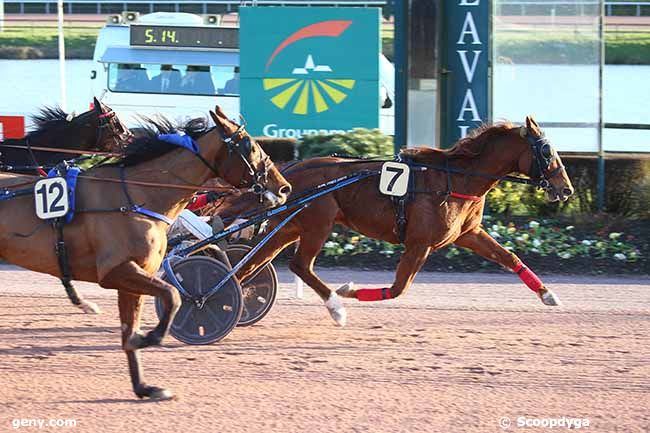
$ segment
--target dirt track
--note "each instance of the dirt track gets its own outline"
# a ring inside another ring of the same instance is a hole
[[[78,287],[105,310],[101,316],[86,316],[71,307],[55,279],[9,267],[0,267],[0,432],[13,431],[13,418],[76,418],[77,427],[41,429],[24,427],[16,431],[129,432],[479,432],[498,432],[501,417],[509,417],[513,424],[508,431],[566,431],[566,428],[542,429],[517,427],[517,417],[558,418],[589,418],[587,432],[650,432],[650,279],[597,278],[544,278],[566,304],[560,309],[546,309],[515,278],[508,275],[458,274],[421,274],[410,292],[402,299],[372,305],[347,302],[349,319],[346,329],[335,328],[324,308],[307,287],[304,301],[292,299],[291,275],[280,272],[283,284],[279,302],[267,318],[254,327],[236,330],[220,344],[202,347],[183,345],[170,338],[165,348],[145,350],[144,361],[148,382],[169,388],[180,397],[177,401],[157,403],[135,401],[129,382],[125,357],[120,350],[115,293],[84,283]],[[351,280],[363,285],[378,286],[392,281],[392,273],[340,269],[321,272],[327,283],[336,284]],[[151,301],[145,313],[145,326],[156,323]]]

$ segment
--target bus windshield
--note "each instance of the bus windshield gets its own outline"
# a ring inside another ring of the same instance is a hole
[[[189,65],[152,64],[110,63],[108,69],[108,88],[114,92],[169,94],[215,96],[239,96],[239,67],[222,65],[216,66]]]

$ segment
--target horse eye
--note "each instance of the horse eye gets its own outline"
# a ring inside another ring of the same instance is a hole
[[[546,158],[550,158],[552,155],[552,149],[550,145],[548,144],[546,144],[542,146],[541,151],[542,155]]]

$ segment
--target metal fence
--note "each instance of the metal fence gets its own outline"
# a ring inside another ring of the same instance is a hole
[[[100,2],[96,0],[64,0],[64,9],[67,14],[110,14],[119,13],[126,10],[147,13],[162,11],[167,12],[185,12],[202,14],[235,12],[243,5],[278,6],[348,6],[385,7],[390,0],[257,0],[253,2],[247,2],[231,0],[166,0],[144,1],[104,0]],[[31,0],[9,1],[5,0],[5,14],[43,14],[56,13],[57,0]]]
[[[127,10],[138,11],[144,13],[159,11],[203,13],[219,13],[236,11],[242,5],[287,6],[365,6],[382,7],[386,16],[392,15],[393,8],[396,0],[259,0],[251,1],[229,0],[167,0],[145,1],[104,0],[100,2],[96,0],[65,0],[65,12],[73,14],[104,14],[117,13]],[[535,15],[535,9],[554,7],[561,16],[563,7],[573,7],[577,4],[587,7],[592,7],[599,4],[598,0],[576,1],[559,0],[555,1],[513,0],[500,3],[504,9],[499,14],[504,15]],[[611,0],[605,2],[607,16],[650,16],[650,1],[625,1]],[[31,0],[9,1],[5,0],[5,13],[27,14],[32,13],[55,13],[57,0]]]
[[[545,10],[552,9],[557,14],[561,15],[564,8],[568,9],[575,10],[576,6],[584,8],[593,7],[598,7],[600,3],[598,0],[576,1],[559,0],[555,1],[522,0],[500,1],[501,8],[500,15],[535,15],[536,10],[545,9]],[[650,1],[627,1],[611,0],[605,2],[605,16],[650,16]]]

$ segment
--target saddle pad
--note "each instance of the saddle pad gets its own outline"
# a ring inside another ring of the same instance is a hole
[[[77,167],[69,167],[66,172],[65,177],[68,189],[69,210],[65,217],[65,223],[70,223],[74,217],[75,204],[76,190],[77,179],[81,169]],[[48,173],[48,177],[53,177],[60,176],[60,174],[56,168],[52,168]]]
[[[199,149],[197,144],[189,135],[173,134],[158,134],[158,139],[188,150],[195,154],[199,154]]]

